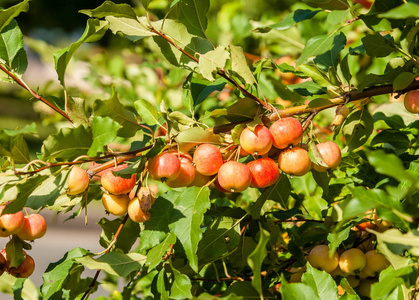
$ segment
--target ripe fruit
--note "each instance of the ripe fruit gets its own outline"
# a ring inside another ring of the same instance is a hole
[[[273,144],[276,148],[283,149],[287,148],[290,145],[296,145],[301,142],[303,135],[303,129],[300,123],[297,119],[290,117],[280,119],[275,122],[270,126],[269,131],[271,132],[273,139]]]
[[[173,180],[169,180],[165,182],[168,186],[174,188],[188,186],[194,181],[195,175],[196,173],[195,168],[192,163],[188,158],[182,157],[181,156],[180,163],[180,168],[178,176]]]
[[[76,195],[81,193],[86,190],[89,184],[89,179],[88,175],[85,170],[78,166],[73,166],[68,176],[68,187],[67,194],[72,195]]]
[[[253,132],[247,127],[241,132],[240,139],[240,144],[243,150],[251,154],[256,155],[263,155],[269,152],[272,146],[272,142],[273,138],[268,128],[262,125],[257,125]]]
[[[419,90],[413,90],[415,91],[410,91],[404,95],[404,105],[407,111],[411,112],[412,113],[419,113]]]
[[[178,157],[174,154],[168,152],[164,152],[150,159],[148,163],[148,169],[150,177],[155,180],[167,181],[168,180],[174,180],[179,175],[180,167],[180,162]]]
[[[124,215],[127,211],[130,200],[128,196],[124,194],[122,195],[115,195],[104,193],[102,196],[102,202],[106,210],[107,211],[112,214],[116,216]]]
[[[364,217],[362,217],[366,219],[366,221],[356,226],[358,230],[362,231],[366,231],[366,229],[371,229],[375,228],[375,223],[373,222],[377,217],[373,210],[370,210],[366,212]]]
[[[336,167],[340,164],[341,160],[341,151],[339,147],[335,142],[329,141],[317,144],[316,146],[319,152],[322,157],[324,162],[328,165],[328,168],[317,164],[313,163],[313,167],[316,171],[323,172],[330,168],[334,168]]]
[[[223,159],[219,148],[214,145],[210,144],[202,144],[197,147],[194,153],[193,158],[193,162],[195,165],[197,171],[203,175],[209,176],[211,175],[215,175],[223,164]]]
[[[136,175],[134,174],[128,179],[121,177],[116,176],[111,172],[115,171],[119,171],[126,168],[128,165],[119,165],[119,166],[108,169],[102,174],[101,179],[101,183],[103,187],[110,193],[114,195],[119,195],[129,193],[134,187],[136,183]]]
[[[252,176],[251,187],[258,188],[265,188],[274,184],[278,180],[280,172],[278,166],[273,159],[269,158],[261,158],[248,163],[247,165],[249,168]]]
[[[212,181],[213,177],[211,176],[202,175],[201,173],[197,172],[195,172],[195,174],[194,181],[188,186],[193,186],[202,187],[206,185],[211,181]]]
[[[374,1],[375,0],[354,0],[355,3],[359,3],[360,4],[365,8],[370,9]]]
[[[129,202],[127,211],[129,216],[131,220],[138,223],[147,221],[150,217],[150,213],[148,211],[149,207],[150,209],[150,205],[149,203],[145,203],[144,199],[136,197]]]
[[[24,216],[22,212],[22,211],[17,212],[12,214],[2,214],[3,211],[5,207],[5,205],[1,205],[3,206],[0,206],[0,237],[6,237],[10,235],[15,234],[20,231],[24,224]]]
[[[20,278],[28,278],[33,272],[35,268],[35,263],[32,257],[25,253],[25,260],[16,268],[17,267],[12,267],[8,269],[8,273],[15,277]]]
[[[357,274],[364,268],[366,264],[366,260],[365,255],[360,249],[356,248],[352,248],[350,249],[345,251],[340,255],[339,262],[339,266],[343,272],[347,273],[352,275]]]
[[[278,163],[279,167],[284,173],[299,176],[306,174],[311,168],[311,161],[306,150],[298,147],[294,147],[292,148],[281,152],[278,159]]]
[[[390,264],[386,258],[375,250],[371,250],[365,253],[366,261],[365,267],[361,271],[366,275],[370,277],[373,277],[377,275],[383,270],[387,268]]]
[[[325,272],[330,273],[334,271],[337,267],[339,263],[339,256],[335,251],[331,257],[330,254],[330,250],[328,246],[326,245],[316,245],[310,252],[308,256],[308,260],[311,266],[317,269],[327,271]]]
[[[22,228],[17,234],[21,239],[31,241],[40,238],[44,236],[47,230],[47,225],[45,220],[42,215],[36,214],[31,214],[29,215],[24,217],[24,224]]]
[[[250,170],[247,165],[234,161],[228,161],[219,168],[218,175],[218,181],[221,187],[226,190],[232,192],[242,192],[248,188],[252,180],[252,176]]]
[[[351,287],[356,288],[360,283],[360,279],[356,277],[358,276],[352,275],[350,275],[347,277],[346,278]]]
[[[5,250],[3,255],[3,252],[2,254],[3,250],[1,253],[0,251],[0,277],[3,274],[7,267],[7,263],[5,255]]]

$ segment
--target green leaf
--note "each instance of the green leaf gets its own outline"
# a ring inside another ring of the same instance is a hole
[[[146,257],[138,253],[132,253],[124,254],[117,252],[112,252],[105,254],[94,260],[91,256],[85,256],[80,258],[76,258],[75,260],[91,270],[101,269],[110,274],[121,277],[127,277],[131,272],[137,271],[141,268],[145,261]]]
[[[248,256],[247,261],[249,265],[253,272],[252,286],[257,290],[260,295],[263,293],[262,288],[262,284],[261,271],[263,261],[267,255],[267,251],[266,246],[268,242],[270,237],[270,233],[262,227],[261,223],[259,223],[259,230],[260,234],[258,244],[252,253]]]
[[[181,131],[176,138],[180,151],[185,152],[189,151],[193,147],[199,144],[204,143],[208,143],[219,144],[220,142],[219,137],[213,133],[200,127],[193,127],[188,129]]]
[[[20,266],[25,259],[25,257],[23,254],[22,240],[15,235],[14,234],[10,240],[9,240],[5,246],[6,252],[6,258],[9,265],[11,267],[18,268],[16,267]]]
[[[44,140],[43,147],[43,159],[49,161],[57,160],[61,160],[70,161],[82,155],[86,155],[93,142],[92,136],[83,125],[75,128],[62,128],[57,134],[49,136]]]
[[[31,0],[25,0],[13,6],[6,9],[2,9],[0,12],[0,31],[1,31],[11,22],[13,18],[17,17],[21,12],[27,12],[29,8],[29,1]]]
[[[288,85],[287,86],[288,89],[296,92],[303,96],[322,95],[327,93],[327,89],[323,87],[320,86],[314,82],[310,81],[306,81],[298,84]]]
[[[43,275],[43,284],[41,287],[41,292],[44,299],[62,299],[63,290],[63,286],[67,280],[71,277],[72,273],[79,266],[74,259],[82,257],[90,252],[86,250],[81,248],[75,248],[65,254],[63,258],[56,262],[50,264],[46,270]]]
[[[346,0],[303,0],[306,4],[312,7],[317,8],[321,8],[329,10],[345,10],[349,8],[349,6]]]
[[[253,120],[256,113],[258,109],[258,104],[253,99],[247,98],[241,98],[235,103],[227,108],[226,113],[226,118],[231,122],[236,122],[248,119],[252,119]]]
[[[367,157],[370,164],[374,167],[376,172],[392,177],[398,181],[405,180],[411,182],[415,182],[419,180],[417,174],[410,173],[404,169],[403,163],[397,155],[393,154],[388,154],[381,150],[377,150],[375,151],[371,151],[367,152]]]
[[[175,42],[179,47],[187,52],[190,56],[194,57],[198,53],[204,55],[209,51],[213,50],[213,47],[208,40],[192,35],[188,32],[187,27],[183,24],[170,19],[166,19],[162,21],[153,22],[152,24],[156,30],[164,32],[166,36]],[[159,47],[162,53],[169,62],[175,66],[184,68],[193,71],[199,64],[193,59],[184,54],[175,47],[167,42],[164,38],[157,36],[153,38]],[[164,23],[164,29],[162,27]]]
[[[240,77],[244,79],[244,82],[251,85],[256,83],[256,82],[255,78],[248,65],[244,53],[243,48],[239,46],[230,45],[229,48],[230,48],[231,60],[232,70],[237,73]]]
[[[121,17],[136,18],[136,14],[134,10],[129,4],[123,3],[120,4],[116,4],[110,1],[105,1],[103,4],[98,7],[94,9],[88,10],[80,10],[80,13],[82,13],[94,18],[102,18],[108,16]]]
[[[304,73],[304,74],[313,79],[314,82],[323,87],[327,87],[331,85],[332,85],[326,73],[325,73],[319,69],[316,65],[310,64],[301,64],[298,69]]]
[[[170,299],[191,299],[192,297],[191,288],[192,290],[192,285],[191,281],[188,276],[173,268],[172,267],[173,280],[172,285],[170,291]]]
[[[391,299],[390,295],[395,289],[404,285],[408,287],[415,282],[413,282],[417,276],[417,270],[411,266],[395,270],[391,268],[383,271],[380,274],[380,278],[379,282],[375,283],[371,286],[371,299]],[[413,280],[409,280],[409,278],[413,278]]]
[[[374,57],[385,57],[398,49],[393,45],[391,38],[391,37],[387,36],[387,38],[383,36],[379,33],[378,33],[367,35],[361,39],[364,47],[368,55]]]
[[[162,268],[159,273],[158,276],[155,276],[153,282],[156,286],[156,289],[155,293],[152,289],[153,293],[153,297],[155,295],[161,296],[158,298],[161,300],[169,300],[169,283],[167,277],[165,268]]]
[[[154,268],[161,262],[162,262],[162,257],[166,254],[169,249],[170,245],[172,245],[176,243],[176,237],[173,233],[169,233],[164,239],[163,241],[153,248],[147,253],[147,258],[146,265],[149,269],[153,269]]]
[[[323,193],[324,195],[328,195],[329,193],[330,177],[328,174],[328,172],[319,172],[315,170],[311,170],[312,172],[313,177],[317,184],[323,189]]]
[[[121,250],[125,253],[130,251],[132,247],[137,240],[140,233],[140,229],[139,224],[132,221],[128,219],[119,235],[117,240],[113,247]],[[110,220],[103,218],[98,221],[98,223],[102,229],[100,237],[100,245],[105,248],[109,246],[122,221],[121,219]]]
[[[190,90],[194,105],[195,106],[196,106],[204,101],[209,95],[215,91],[222,91],[226,83],[223,77],[216,80],[213,82],[205,80],[198,79],[196,76],[193,76],[190,83]]]
[[[107,100],[96,100],[93,107],[95,116],[109,117],[120,124],[123,127],[118,131],[118,135],[122,137],[130,137],[134,136],[136,132],[140,129],[140,125],[137,122],[134,113],[126,109],[120,102],[117,94],[114,88],[111,97]]]
[[[67,181],[68,171],[60,171],[59,174],[56,174],[56,168],[52,169],[46,170],[39,175],[43,175],[45,179],[37,183],[34,190],[31,189],[31,192],[27,199],[25,206],[36,210],[37,209],[47,206],[52,206],[57,198],[64,192],[64,187]]]
[[[65,87],[65,77],[64,79],[66,69],[70,60],[78,48],[84,43],[89,42],[89,43],[94,42],[100,40],[108,29],[108,22],[95,19],[89,19],[86,26],[85,30],[83,34],[78,41],[65,48],[60,50],[54,54],[55,66],[58,76],[60,83]]]
[[[237,247],[240,241],[240,221],[229,217],[220,216],[213,220],[205,232],[199,244],[197,253],[200,266],[220,258],[228,254]]]
[[[169,199],[179,194],[179,191],[172,190],[158,197],[152,207],[150,211],[152,217],[144,223],[144,228],[140,234],[140,250],[146,250],[152,248],[162,242],[169,232],[169,225],[172,212],[174,208],[173,203]]]
[[[381,242],[386,243],[388,248],[394,253],[400,255],[406,250],[410,252],[414,256],[419,256],[419,233],[417,230],[413,230],[406,233],[402,233],[397,229],[389,229],[382,233],[371,230],[380,240]]]
[[[213,73],[219,69],[224,68],[227,60],[230,56],[230,53],[222,46],[218,46],[216,49],[209,51],[204,54],[199,56],[199,70],[202,76],[206,79],[210,81],[214,81],[215,79]]]
[[[139,99],[141,100],[137,100],[134,104],[135,107],[137,112],[142,119],[143,122],[149,125],[161,125],[158,119],[158,115],[157,110],[153,104],[144,99]]]
[[[403,90],[404,89],[410,85],[414,80],[416,76],[416,75],[410,72],[402,72],[394,79],[393,84],[393,91]]]
[[[302,283],[304,283],[313,289],[320,299],[338,300],[339,299],[337,291],[337,286],[331,275],[324,271],[320,271],[314,268],[307,262],[307,271],[303,274],[302,279]]]
[[[92,157],[94,157],[101,153],[104,153],[106,145],[113,141],[117,138],[117,132],[122,126],[110,118],[106,117],[95,116],[92,121],[92,125],[91,130],[92,130],[93,142],[87,154]]]
[[[70,95],[67,99],[67,108],[68,114],[72,121],[75,126],[82,125],[89,125],[89,118],[86,112],[85,105],[85,101],[80,98],[70,97]]]
[[[23,47],[23,36],[21,31],[16,21],[12,20],[8,25],[4,27],[0,34],[0,58],[4,66],[10,71],[18,75],[22,75],[25,71],[27,67],[27,58],[26,53]],[[6,81],[10,81],[6,74],[0,77]]]
[[[130,17],[116,17],[111,15],[106,17],[106,21],[109,23],[109,27],[114,34],[123,33],[124,37],[132,41],[137,41],[146,37],[152,36],[156,36],[157,34],[152,32],[149,28],[146,17],[138,17],[134,19]]]
[[[202,232],[200,228],[204,214],[210,206],[209,195],[209,190],[207,187],[203,188],[197,187],[189,187],[182,190],[182,192],[175,194],[169,199],[175,208],[172,213],[169,227],[170,231],[174,233],[182,245],[184,249],[190,265],[193,270],[198,271],[198,258],[196,253],[197,251],[199,242],[202,238]]]
[[[350,189],[353,196],[353,198],[349,200],[343,201],[343,213],[342,218],[345,220],[364,214],[367,211],[371,209],[379,206],[388,201],[384,198],[388,197],[383,190],[375,189],[367,189],[363,186],[359,186],[354,188]]]
[[[181,0],[178,5],[178,11],[179,15],[178,18],[181,23],[185,24],[187,28],[190,33],[203,38],[207,38],[205,32],[207,27],[208,21],[206,15],[209,9],[210,5],[210,0]]]
[[[238,281],[233,283],[232,283],[223,294],[223,296],[228,296],[225,298],[221,298],[224,299],[238,300],[255,299],[261,299],[260,295],[255,289],[250,282],[242,281]],[[230,296],[232,297],[227,297]],[[215,299],[210,299],[213,300]]]
[[[284,30],[288,29],[292,27],[299,22],[313,18],[316,14],[322,11],[322,10],[297,9],[289,14],[280,22],[269,26],[271,28],[278,30]]]
[[[42,183],[49,177],[44,175],[40,176],[29,177],[21,182],[16,186],[18,190],[17,196],[11,203],[7,205],[3,212],[6,213],[14,213],[22,210],[26,203],[28,199],[37,188],[42,185]]]
[[[11,157],[15,164],[25,164],[29,163],[30,159],[30,155],[28,146],[25,140],[24,139],[22,134],[14,136],[10,139],[10,147],[11,145],[10,151]]]
[[[347,226],[346,227],[336,232],[333,232],[329,233],[327,238],[330,243],[329,242],[329,247],[331,250],[332,251],[336,251],[342,242],[348,239],[349,235],[349,234],[351,231],[351,227]]]
[[[313,57],[326,52],[326,51],[331,50],[334,44],[334,41],[337,34],[335,32],[334,34],[326,35],[322,35],[316,36],[308,40],[303,51],[301,55],[296,61],[297,65],[299,65],[305,62],[311,57]]]
[[[408,137],[405,133],[399,131],[391,130],[383,130],[375,136],[372,140],[370,144],[371,146],[374,145],[383,143],[385,144],[389,144],[393,146],[398,149],[405,149],[409,146],[410,142],[410,141]]]
[[[340,69],[341,67],[342,74],[347,83],[350,84],[352,77],[351,71],[349,67],[349,61],[348,63],[349,58],[349,54],[348,54],[346,55],[345,55],[340,64]]]
[[[412,2],[408,2],[403,4],[384,13],[378,14],[378,17],[382,18],[393,19],[406,19],[410,17],[417,18],[419,18],[419,5],[416,3]]]
[[[308,103],[308,104],[306,108],[313,108],[325,106],[332,105],[334,104],[328,99],[326,98],[316,98],[312,100]]]
[[[358,110],[351,114],[349,116],[346,120],[343,127],[342,132],[346,140],[347,148],[348,151],[351,151],[363,145],[367,141],[373,130],[373,120],[371,114],[365,109],[361,109],[363,110]]]
[[[281,284],[280,292],[284,300],[285,299],[289,299],[310,300],[320,300],[320,299],[313,289],[305,284],[301,283],[287,283],[287,282],[284,277],[282,277]]]
[[[340,58],[340,53],[344,48],[346,45],[347,40],[345,35],[341,31],[339,34],[334,37],[333,42],[331,49],[322,54],[318,55],[314,60],[314,63],[318,66],[322,68],[323,70],[327,70],[331,68],[336,71],[337,71],[338,62]]]

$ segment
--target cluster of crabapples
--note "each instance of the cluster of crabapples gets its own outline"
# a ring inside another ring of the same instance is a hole
[[[277,120],[269,128],[263,125],[258,125],[251,129],[247,127],[240,133],[240,148],[236,148],[242,156],[252,155],[255,159],[246,164],[233,160],[224,160],[221,148],[211,144],[201,144],[194,150],[193,155],[186,153],[178,153],[169,151],[163,152],[150,160],[148,166],[148,171],[151,178],[165,182],[168,186],[173,188],[187,186],[204,186],[213,181],[216,187],[224,192],[242,192],[249,187],[260,188],[265,188],[274,184],[280,176],[280,170],[286,174],[301,176],[313,169],[323,172],[330,168],[336,168],[341,162],[341,152],[337,144],[331,141],[317,144],[317,149],[322,157],[323,165],[312,163],[306,149],[300,146],[303,135],[303,127],[297,119],[290,117]],[[232,157],[231,153],[226,152]]]
[[[357,238],[357,242],[353,244],[351,248],[346,248],[332,253],[328,245],[318,245],[314,246],[306,257],[306,259],[312,267],[326,272],[330,274],[334,277],[345,277],[352,288],[356,289],[359,295],[366,297],[370,297],[371,285],[378,281],[379,274],[390,265],[389,261],[374,248],[374,235],[366,231],[366,229],[373,229],[377,231],[382,232],[390,228],[392,224],[384,219],[378,218],[377,214],[373,211],[367,211],[364,217],[365,221],[351,229],[356,233]],[[303,274],[305,271],[305,267],[293,267],[287,270],[291,273],[289,282],[300,282]],[[338,286],[338,292],[344,292],[339,290],[340,286]]]
[[[100,173],[101,183],[102,186],[105,191],[102,196],[102,202],[106,211],[116,216],[120,216],[128,213],[131,220],[138,223],[146,221],[150,218],[149,210],[154,202],[155,198],[147,187],[142,187],[137,190],[139,191],[134,190],[136,183],[136,175],[134,174],[129,178],[125,178],[113,175],[113,172],[122,170],[128,166],[123,164],[108,169]],[[85,191],[89,185],[89,177],[86,171],[80,167],[76,166],[73,166],[68,178],[68,188],[67,193],[70,195],[78,195]]]
[[[6,206],[7,205],[0,205],[0,237],[11,237],[18,238],[23,241],[32,241],[40,238],[44,236],[47,230],[47,224],[44,218],[39,214],[30,214],[25,216],[22,211],[14,213],[2,213]],[[18,265],[13,265],[16,263],[10,263],[15,261],[14,256],[17,254],[12,251],[7,251],[5,248],[0,251],[0,275],[2,275],[5,271],[18,278],[27,278],[32,274],[35,268],[35,263],[33,258],[24,251],[23,252],[23,258]]]

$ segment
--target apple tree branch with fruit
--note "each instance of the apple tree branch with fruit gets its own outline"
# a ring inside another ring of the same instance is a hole
[[[32,290],[32,297],[46,299],[87,299],[104,283],[111,291],[108,299],[333,299],[416,299],[419,287],[418,272],[419,240],[419,79],[419,5],[413,1],[391,0],[362,1],[342,0],[319,1],[315,0],[293,1],[281,12],[268,1],[261,1],[261,8],[252,13],[239,1],[179,0],[164,4],[148,1],[138,5],[121,4],[105,1],[97,8],[80,10],[87,19],[85,31],[79,39],[64,49],[38,53],[53,59],[58,81],[57,87],[32,89],[23,78],[28,62],[24,46],[26,39],[33,52],[37,42],[23,35],[18,24],[19,16],[31,8],[28,0],[0,10],[0,60],[1,80],[20,86],[48,111],[39,112],[43,123],[29,124],[22,128],[3,128],[0,134],[1,171],[0,184],[0,236],[8,240],[0,255],[0,274],[7,273],[15,278],[11,290],[21,298],[23,284],[29,281],[36,264],[36,257],[31,257],[32,241],[43,237],[48,228],[42,210],[88,217],[91,209],[103,210],[104,217],[98,222],[104,231],[97,241],[105,249],[98,254],[74,245],[60,261],[52,262],[44,273],[42,285]],[[55,132],[42,137],[42,146],[32,151],[27,144],[27,136],[36,136],[47,123],[53,124]],[[88,75],[83,79],[87,89],[71,80],[73,67],[83,60],[88,64]],[[106,47],[99,44],[106,36],[116,43]],[[94,277],[83,276],[85,269],[96,270]]]

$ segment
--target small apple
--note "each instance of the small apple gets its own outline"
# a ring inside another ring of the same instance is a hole
[[[265,188],[272,185],[276,183],[279,177],[280,172],[278,166],[273,159],[269,158],[261,158],[250,162],[246,165],[249,167],[252,177],[251,187],[258,188]]]
[[[130,202],[129,196],[125,194],[119,195],[115,195],[111,194],[103,193],[102,198],[102,202],[106,210],[107,211],[112,214],[116,216],[124,215],[127,211],[129,202]]]
[[[328,273],[330,273],[334,271],[338,266],[339,262],[339,256],[337,252],[334,252],[332,256],[330,254],[330,248],[326,245],[316,245],[310,252],[308,256],[308,260],[311,266],[317,269],[322,270]]]
[[[268,128],[262,125],[257,125],[253,131],[247,127],[241,132],[240,139],[240,144],[243,150],[250,154],[257,155],[263,155],[269,152],[272,146],[272,142],[273,138]]]
[[[202,144],[197,147],[193,155],[193,162],[197,171],[203,175],[209,176],[217,174],[218,171],[223,164],[223,159],[219,148],[214,145],[210,144]]]
[[[375,279],[362,279],[356,289],[358,295],[365,297],[369,299],[371,298],[371,285],[379,281]]]
[[[374,277],[389,266],[390,264],[388,260],[381,254],[379,253],[375,250],[371,250],[365,253],[366,261],[365,267],[362,270],[363,273],[369,277]]]
[[[168,180],[165,182],[169,187],[176,188],[181,187],[188,186],[193,183],[194,180],[197,172],[196,173],[195,168],[192,163],[188,158],[182,157],[180,159],[180,168],[178,176],[173,180]]]
[[[232,192],[241,192],[245,190],[249,187],[252,180],[252,175],[248,166],[238,162],[234,161],[228,161],[221,166],[218,172],[218,181],[221,187],[226,190]]]
[[[150,219],[150,214],[147,209],[151,208],[146,204],[148,203],[143,203],[144,201],[143,199],[136,197],[129,202],[127,211],[129,216],[131,220],[137,223],[144,222]]]
[[[419,90],[414,90],[406,93],[404,97],[404,105],[407,111],[411,112],[412,113],[419,113]]]
[[[360,249],[356,248],[352,248],[345,251],[340,255],[339,262],[339,266],[343,272],[347,273],[352,275],[359,274],[366,264],[366,259],[365,255]]]
[[[20,278],[28,278],[34,271],[35,267],[35,263],[33,258],[29,255],[25,253],[24,252],[25,260],[16,268],[17,267],[12,267],[7,270],[9,274],[15,277]]]
[[[273,139],[273,144],[276,148],[280,149],[284,149],[291,145],[296,145],[301,142],[303,135],[303,130],[302,126],[298,120],[291,117],[280,119],[275,122],[270,126],[269,131],[271,132]]]
[[[68,176],[68,187],[67,194],[72,195],[77,195],[81,193],[86,190],[86,189],[89,185],[89,179],[88,175],[85,170],[78,166],[73,166]]]
[[[213,176],[208,176],[200,174],[202,173],[196,172],[195,173],[194,181],[188,186],[194,186],[201,187],[206,186],[209,182],[213,180]]]
[[[20,231],[24,224],[24,216],[22,211],[10,214],[2,214],[3,211],[6,206],[7,205],[1,205],[0,208],[0,237],[6,237],[15,234]]]
[[[325,172],[326,170],[335,168],[340,165],[341,159],[341,151],[339,147],[336,143],[331,141],[327,141],[327,142],[320,143],[316,145],[317,148],[324,161],[328,167],[326,167],[313,163],[312,167],[317,171],[321,172]]]
[[[5,248],[4,250],[4,254],[2,250],[2,252],[0,252],[0,276],[2,275],[7,268],[7,262],[5,254]]]
[[[364,8],[369,9],[370,9],[374,1],[375,0],[354,0],[354,3],[358,3],[362,5]]]
[[[24,240],[31,241],[37,239],[38,239],[44,236],[47,230],[47,224],[44,218],[39,214],[31,214],[29,215],[24,217],[24,224],[22,228],[17,234],[20,238]]]
[[[119,171],[126,168],[128,165],[119,165],[119,166],[108,169],[103,173],[101,177],[101,181],[102,187],[112,194],[117,195],[125,194],[130,192],[134,187],[136,183],[136,176],[134,173],[129,179],[113,175],[113,171]]]
[[[150,177],[155,180],[166,181],[170,180],[174,180],[179,175],[180,169],[180,162],[178,157],[175,153],[164,152],[150,159],[148,163],[148,169]]]
[[[294,147],[281,152],[278,158],[278,163],[279,167],[284,173],[292,175],[301,176],[305,174],[311,170],[311,161],[306,150],[298,147]]]

